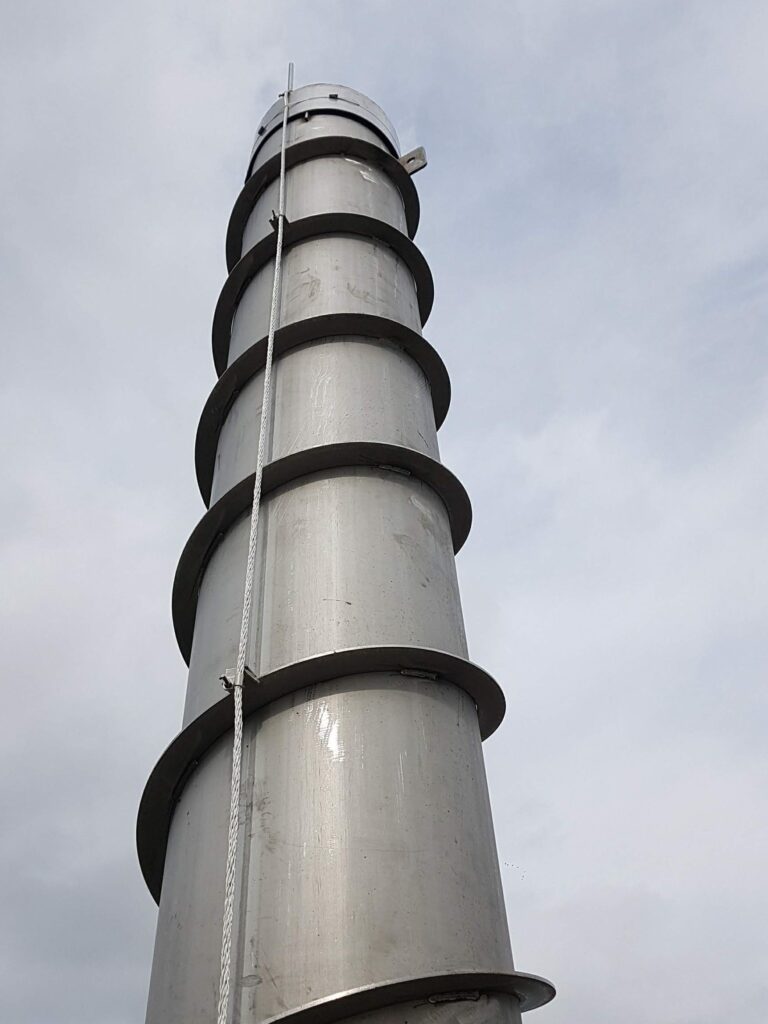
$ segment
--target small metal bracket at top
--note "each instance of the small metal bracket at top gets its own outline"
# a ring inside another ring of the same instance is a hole
[[[424,147],[417,147],[400,157],[399,161],[409,175],[413,175],[427,166],[427,156]]]

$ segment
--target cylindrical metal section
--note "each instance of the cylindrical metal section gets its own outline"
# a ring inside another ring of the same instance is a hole
[[[235,983],[240,1021],[259,1022],[339,992],[425,975],[482,969],[501,973],[513,971],[475,709],[468,697],[456,686],[394,675],[373,673],[339,679],[284,698],[247,722],[244,762],[246,774],[238,947],[242,952]],[[231,754],[228,736],[213,749],[188,782],[173,819],[160,916],[175,941],[160,944],[174,953],[156,963],[150,1019],[175,1024],[208,1020],[215,1007],[219,947],[215,926],[223,890],[226,814]]]
[[[394,127],[379,106],[362,94],[347,87],[318,84],[297,88],[291,93],[287,137],[289,145],[310,134],[348,135],[357,138],[364,137],[397,154],[399,150],[399,143]],[[249,171],[255,169],[280,148],[279,128],[282,120],[282,101],[277,101],[267,112],[259,125],[249,165]]]
[[[448,517],[441,499],[428,486],[388,470],[351,467],[303,477],[265,498],[257,564],[263,577],[265,598],[254,619],[248,664],[261,676],[283,665],[339,649],[392,645],[424,647],[467,656]],[[235,524],[217,546],[207,566],[199,592],[184,723],[191,722],[221,696],[220,675],[235,666],[242,600],[241,569],[247,556],[249,525],[247,516]]]
[[[385,152],[394,152],[377,130],[361,122],[338,113],[315,113],[306,118],[302,117],[295,118],[289,121],[287,131],[287,142],[289,146],[312,139],[331,137],[349,138],[370,143]],[[281,137],[279,132],[273,132],[261,142],[255,156],[249,166],[249,174],[255,172],[271,158],[279,154],[280,150]]]
[[[385,243],[359,235],[319,235],[297,243],[286,250],[283,257],[281,300],[281,325],[285,326],[311,317],[321,317],[336,314],[375,314],[419,331],[421,324],[416,285],[411,271],[401,256]],[[229,365],[252,344],[267,333],[275,261],[270,260],[259,269],[240,294],[232,322],[228,359]]]
[[[330,213],[348,213],[374,217],[407,234],[407,225],[403,198],[395,183],[380,166],[371,161],[345,155],[306,160],[287,170],[285,183],[286,206],[291,212],[291,222],[311,216]],[[264,189],[258,197],[245,227],[241,249],[241,256],[274,230],[271,222],[278,205],[279,178],[274,178]]]
[[[271,460],[319,445],[367,440],[405,446],[438,460],[439,454],[430,390],[423,372],[413,359],[386,340],[348,336],[331,336],[293,348],[275,363],[273,379],[275,402],[271,444]],[[259,372],[249,381],[233,402],[219,435],[210,501],[211,505],[255,469],[263,390],[263,372]]]
[[[325,85],[300,88],[290,95],[286,161],[286,213],[279,328],[275,337],[274,408],[266,445],[244,699],[246,718],[230,1020],[239,1024],[404,1024],[519,1024],[520,1012],[551,999],[551,985],[513,969],[480,742],[503,717],[504,700],[496,682],[468,660],[454,556],[468,533],[472,510],[462,486],[440,462],[435,415],[446,410],[449,388],[442,361],[420,334],[433,300],[430,271],[410,237],[418,220],[418,199],[398,154],[395,131],[377,105],[351,89]],[[190,671],[181,732],[162,755],[148,782],[139,815],[139,852],[146,879],[161,903],[146,1024],[210,1024],[216,1017],[231,773],[232,707],[220,681],[234,677],[240,628],[276,248],[272,217],[277,205],[282,100],[262,121],[244,189],[235,205],[226,244],[229,272],[213,317],[214,358],[220,377],[202,416],[196,451],[198,478],[209,506],[180,558],[173,594],[174,625]]]

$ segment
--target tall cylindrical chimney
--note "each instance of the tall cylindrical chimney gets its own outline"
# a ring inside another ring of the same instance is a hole
[[[279,327],[275,335],[274,404],[264,474],[244,701],[246,710],[229,1017],[240,1024],[326,1024],[354,1016],[371,1024],[446,1024],[454,1021],[511,1023],[555,994],[549,982],[514,971],[480,744],[502,720],[505,700],[495,680],[468,660],[454,559],[469,530],[471,509],[462,485],[440,462],[436,432],[448,409],[449,381],[441,358],[420,333],[433,301],[430,271],[413,242],[420,209],[411,174],[425,164],[421,150],[400,159],[396,133],[383,112],[365,96],[342,86],[311,85],[291,91],[286,134],[285,229]],[[244,188],[234,206],[226,243],[229,273],[214,314],[213,350],[219,378],[202,413],[196,448],[197,476],[208,508],[182,553],[173,591],[173,622],[190,674],[182,729],[156,765],[142,799],[138,827],[139,856],[147,884],[160,905],[147,1024],[212,1024],[216,1019],[232,754],[232,699],[219,680],[232,677],[237,657],[275,257],[283,102],[278,102],[259,126]]]

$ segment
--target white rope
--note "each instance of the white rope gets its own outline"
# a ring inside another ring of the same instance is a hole
[[[249,634],[265,448],[272,417],[272,368],[275,333],[279,317],[282,253],[285,215],[285,175],[286,141],[289,100],[293,82],[293,64],[289,64],[287,89],[284,94],[276,246],[270,316],[264,376],[262,409],[255,474],[241,624],[235,677],[233,682],[234,722],[230,805],[220,968],[220,979],[217,1024],[227,1024],[229,1009],[231,963],[231,946],[234,912],[236,872],[238,845],[243,725],[243,686]]]

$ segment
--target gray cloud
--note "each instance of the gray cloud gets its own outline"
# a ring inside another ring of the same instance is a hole
[[[185,676],[170,625],[169,592],[176,559],[201,510],[191,459],[197,417],[214,378],[209,352],[210,316],[224,276],[223,235],[257,119],[282,86],[287,59],[296,60],[299,81],[343,81],[372,95],[393,117],[405,146],[426,144],[431,168],[418,178],[424,214],[419,240],[435,274],[438,300],[426,334],[444,355],[453,378],[454,404],[440,437],[444,460],[466,483],[475,507],[475,529],[458,562],[472,653],[508,690],[508,720],[485,747],[512,934],[519,967],[551,976],[561,991],[541,1022],[713,1024],[731,1015],[744,1024],[764,1024],[768,1010],[765,955],[766,769],[765,627],[766,283],[767,272],[765,8],[759,3],[525,0],[452,9],[443,3],[205,4],[198,1],[119,5],[35,0],[5,7],[0,67],[3,240],[0,261],[6,344],[0,406],[4,439],[2,649],[6,713],[0,722],[1,1018],[15,1024],[120,1024],[143,1019],[155,911],[140,879],[132,842],[136,807],[147,772],[179,723]]]

